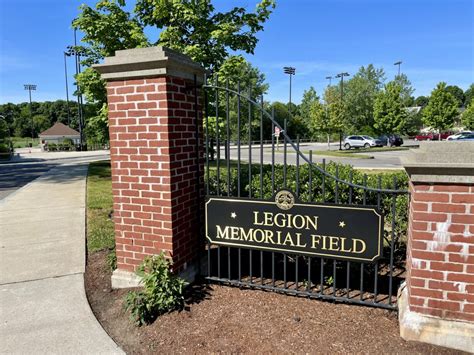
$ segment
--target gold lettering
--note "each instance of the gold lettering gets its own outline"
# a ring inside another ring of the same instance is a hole
[[[290,233],[288,232],[283,243],[283,244],[287,244],[287,242],[289,242],[291,246],[295,246]]]
[[[265,235],[264,231],[260,229],[255,229],[253,232],[253,241],[258,243],[262,243],[264,241]],[[261,234],[260,235],[260,239],[258,241],[257,237],[257,233]]]
[[[239,234],[240,230],[240,228],[238,227],[230,227],[231,232],[230,239],[233,240],[240,240],[241,238]],[[227,228],[229,228],[228,226]]]
[[[358,254],[363,253],[366,249],[366,244],[363,240],[359,239],[353,239],[353,252]],[[359,250],[357,248],[357,244],[361,244],[359,245],[363,248]]]
[[[271,244],[275,244],[274,240],[273,239],[274,235],[272,231],[268,230],[265,230],[265,243],[270,243],[269,240],[271,241]]]
[[[285,227],[285,215],[282,213],[277,213],[274,217],[274,222],[276,226],[281,227]]]
[[[338,241],[339,237],[329,236],[329,250],[332,251],[337,251],[339,250]]]
[[[301,244],[301,233],[297,233],[295,234],[297,238],[297,245],[295,246],[300,247],[306,247],[307,243],[303,244]]]
[[[318,248],[320,243],[321,237],[321,235],[313,235],[315,234],[311,235],[312,239],[312,246],[310,246],[314,249],[316,249],[318,245]]]
[[[228,234],[228,227],[225,227],[224,231],[222,231],[221,227],[218,225],[216,225],[217,229],[217,234],[216,238],[219,239],[229,239]]]
[[[247,235],[244,228],[240,228],[240,231],[241,235],[240,240],[251,241],[252,241],[253,230],[252,228],[248,230]]]
[[[254,223],[252,224],[257,225],[263,225],[263,222],[258,222],[258,220],[259,212],[257,211],[253,211],[254,215]]]
[[[318,222],[318,216],[312,216],[314,217],[314,221],[312,220],[310,216],[305,216],[306,220],[306,229],[310,229],[309,226],[309,224],[311,224],[313,229],[315,230],[319,229],[317,228]]]
[[[272,226],[275,224],[272,221],[272,219],[273,213],[269,212],[264,212],[264,225],[267,226]]]
[[[305,219],[300,215],[296,215],[293,217],[292,224],[293,222],[293,227],[297,229],[303,229],[305,226]],[[299,220],[299,222],[298,226],[297,224]]]
[[[352,252],[352,248],[346,249],[345,248],[345,243],[347,238],[343,237],[339,238],[341,239],[341,252]]]

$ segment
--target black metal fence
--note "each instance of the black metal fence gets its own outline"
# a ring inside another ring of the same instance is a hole
[[[291,189],[301,201],[331,204],[374,205],[385,214],[383,257],[374,263],[343,261],[330,258],[301,256],[293,254],[214,245],[206,241],[208,263],[206,276],[207,280],[226,284],[287,293],[295,295],[360,304],[396,310],[396,290],[403,278],[405,257],[404,240],[406,236],[408,196],[406,181],[398,181],[395,175],[390,182],[378,175],[364,175],[347,166],[330,163],[313,161],[313,151],[306,154],[300,150],[300,139],[291,140],[287,132],[287,119],[281,124],[275,120],[274,113],[265,111],[263,97],[258,100],[252,99],[252,88],[247,86],[244,94],[240,83],[236,83],[236,89],[231,89],[227,81],[223,86],[216,77],[214,83],[206,83],[204,87],[205,165],[206,195],[211,196],[230,196],[248,198],[268,199],[281,188]],[[276,145],[275,126],[281,130],[281,152],[277,151]],[[230,150],[230,140],[234,145]],[[265,139],[271,143],[265,145]]]

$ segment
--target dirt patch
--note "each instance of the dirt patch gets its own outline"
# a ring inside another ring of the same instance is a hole
[[[195,286],[188,302],[186,310],[161,316],[152,325],[140,327],[133,326],[123,309],[122,300],[128,290],[111,290],[110,275],[105,263],[105,252],[97,252],[89,255],[85,278],[87,295],[94,313],[106,331],[127,354],[168,353],[260,353],[264,352],[281,353],[424,353],[458,353],[451,350],[414,342],[407,342],[400,338],[396,313],[373,308],[332,303],[261,291],[214,285],[207,287]]]

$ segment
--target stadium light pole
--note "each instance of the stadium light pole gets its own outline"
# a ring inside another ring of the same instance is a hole
[[[35,91],[37,87],[37,85],[33,84],[24,84],[24,89],[29,91],[29,101],[30,115],[31,129],[32,143],[33,145],[34,135],[34,124],[32,114],[32,102],[31,91]]]
[[[404,62],[400,61],[398,61],[393,64],[396,66],[398,66],[398,76],[400,76],[400,70],[401,64]]]
[[[284,67],[284,73],[289,75],[290,84],[289,87],[289,103],[288,107],[289,115],[289,122],[291,119],[291,110],[292,84],[292,76],[295,75],[295,68],[293,67]]]
[[[328,86],[331,86],[331,81],[332,83],[333,76],[327,76],[326,79],[330,81],[329,82]]]
[[[346,72],[341,72],[335,76],[335,78],[339,78],[341,79],[340,83],[341,89],[341,106],[343,103],[343,93],[344,77],[349,76],[350,74]],[[342,150],[342,131],[340,131],[339,134],[339,150]]]
[[[67,108],[67,112],[68,126],[70,126],[70,115],[69,98],[68,79],[67,66],[67,62],[66,58],[71,54],[66,53],[68,52],[63,52],[64,56],[64,60],[65,78],[66,94]]]

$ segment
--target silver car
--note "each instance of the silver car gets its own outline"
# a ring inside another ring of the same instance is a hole
[[[367,148],[374,147],[378,145],[377,140],[372,137],[364,135],[351,135],[353,136],[349,136],[344,139],[344,147],[345,149],[358,148]]]

